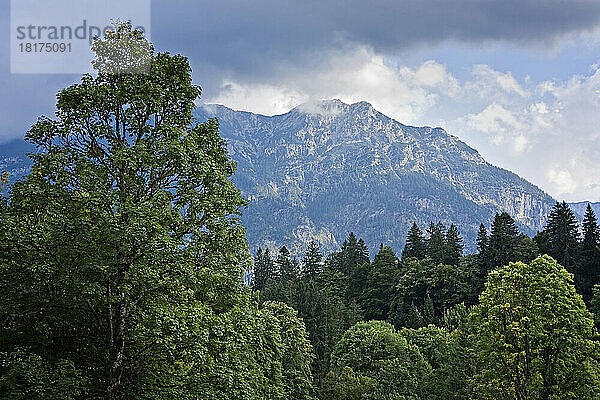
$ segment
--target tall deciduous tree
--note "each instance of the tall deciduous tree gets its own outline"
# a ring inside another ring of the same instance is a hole
[[[165,399],[226,398],[247,399],[265,396],[266,378],[251,343],[260,323],[241,283],[241,272],[250,263],[244,232],[237,216],[244,201],[230,179],[236,169],[219,134],[216,119],[197,125],[190,115],[201,89],[193,84],[187,58],[167,53],[155,54],[151,44],[127,24],[119,25],[103,39],[95,40],[97,76],[85,75],[78,83],[58,92],[56,119],[40,118],[25,136],[38,147],[30,176],[12,187],[10,200],[0,216],[0,296],[2,392],[13,398],[104,398],[108,399],[141,398]]]
[[[510,264],[491,272],[485,289],[480,298],[480,305],[475,308],[472,315],[472,327],[483,364],[483,369],[478,379],[485,398],[510,399],[550,399],[567,398],[596,399],[600,394],[597,344],[594,339],[593,320],[580,295],[576,293],[572,275],[549,256],[542,256],[528,264],[520,262]]]

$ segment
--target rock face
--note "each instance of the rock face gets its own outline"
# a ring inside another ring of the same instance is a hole
[[[300,106],[283,115],[267,116],[235,111],[220,105],[204,105],[195,111],[199,122],[216,116],[220,123],[221,135],[227,140],[229,152],[238,165],[235,181],[245,197],[251,200],[243,216],[251,247],[288,245],[296,255],[302,252],[307,241],[315,239],[325,253],[337,249],[351,231],[363,238],[373,251],[382,243],[401,252],[409,226],[415,221],[424,229],[432,222],[455,223],[463,235],[467,252],[474,250],[477,231],[480,223],[488,225],[496,212],[506,211],[516,219],[523,231],[530,234],[541,229],[554,200],[542,190],[513,173],[487,163],[478,152],[441,128],[406,126],[378,112],[369,103],[344,104],[339,99]]]

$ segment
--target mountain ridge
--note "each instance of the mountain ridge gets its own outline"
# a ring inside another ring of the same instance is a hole
[[[377,237],[375,224],[371,222],[363,237],[375,248],[379,242],[390,244],[399,252],[412,219],[424,227],[430,221],[456,222],[463,229],[468,250],[474,248],[474,236],[480,222],[489,223],[495,212],[508,211],[528,234],[532,234],[541,228],[554,200],[544,191],[509,171],[487,163],[477,151],[439,127],[415,127],[403,124],[377,111],[367,102],[347,104],[336,99],[299,105],[285,114],[269,116],[234,110],[221,105],[204,105],[194,112],[200,121],[213,116],[219,118],[221,135],[226,139],[231,156],[239,164],[235,179],[242,192],[251,202],[245,219],[251,244],[277,246],[277,235],[282,234],[281,242],[291,244],[300,253],[300,243],[314,236],[327,251],[340,245],[350,229],[360,236],[360,222],[366,219],[390,225]],[[333,213],[320,213],[314,208],[333,201],[331,197],[336,192],[349,194],[349,200],[336,205],[337,210],[356,213],[356,223],[350,219],[342,221]],[[404,201],[412,207],[399,207],[389,203],[392,198]],[[458,208],[480,218],[479,222],[463,217]],[[259,210],[278,211],[271,217],[259,216]],[[388,186],[397,184],[412,187],[402,192]],[[356,191],[369,189],[371,196],[356,196]],[[377,218],[378,214],[392,213],[391,218]],[[292,231],[287,233],[277,227],[283,225]],[[361,204],[367,211],[356,209]],[[427,215],[420,215],[419,210],[425,210]],[[289,218],[295,219],[296,225],[290,223]],[[287,220],[280,215],[287,214]]]

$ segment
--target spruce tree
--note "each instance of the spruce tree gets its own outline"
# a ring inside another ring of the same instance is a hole
[[[462,238],[457,228],[453,223],[451,225],[446,233],[445,238],[444,263],[450,265],[458,265],[461,256],[463,251]]]
[[[578,222],[575,215],[569,207],[567,203],[563,201],[562,203],[557,202],[550,214],[548,218],[547,225],[545,229],[548,235],[548,239],[550,255],[571,272],[576,272],[577,252],[579,244],[578,240],[579,236],[578,226]]]
[[[427,255],[435,264],[444,263],[444,258],[446,246],[445,233],[445,228],[441,222],[436,225],[431,222],[428,231],[429,236],[426,241]]]
[[[253,289],[259,291],[263,289],[268,280],[276,278],[276,275],[273,261],[271,257],[269,249],[267,247],[264,251],[259,247],[257,254],[254,261],[254,271],[253,275],[252,282]]]
[[[374,319],[381,320],[386,320],[389,313],[391,300],[394,293],[398,277],[398,261],[396,255],[388,245],[380,249],[371,266],[367,279],[366,287],[362,294],[360,303],[363,307],[366,320]]]
[[[588,301],[592,298],[592,287],[600,282],[600,229],[598,225],[597,219],[589,203],[588,203],[583,222],[583,239],[580,248],[580,264],[582,291],[585,300]]]
[[[410,307],[405,325],[405,327],[415,329],[422,328],[425,324],[424,319],[422,314],[413,302]]]
[[[370,262],[367,247],[362,239],[358,240],[353,232],[351,232],[347,240],[344,241],[340,252],[332,254],[329,258],[329,263],[334,271],[340,272],[349,277],[353,269],[362,264]]]
[[[421,230],[415,222],[413,224],[408,233],[405,246],[401,256],[402,262],[408,258],[412,257],[420,260],[426,258],[426,251],[425,238]]]
[[[286,246],[282,246],[276,259],[275,264],[279,272],[280,279],[284,282],[295,281],[299,276],[299,267],[298,263],[295,258],[293,259],[290,258],[290,253]]]
[[[318,247],[314,241],[311,241],[308,246],[305,256],[302,261],[302,276],[309,278],[313,278],[322,271],[323,267],[322,262],[323,257],[320,252]]]
[[[519,231],[513,218],[508,213],[504,212],[496,215],[492,224],[488,247],[490,264],[491,268],[501,267],[506,265],[510,262],[516,261],[517,256],[516,251],[519,241]]]
[[[428,294],[425,300],[423,308],[423,317],[424,323],[425,325],[432,324],[436,324],[435,310],[434,307],[433,301],[429,295],[430,294]]]
[[[479,264],[480,277],[485,277],[489,271],[490,267],[489,250],[489,239],[487,230],[484,224],[480,224],[480,225],[476,241],[478,254],[477,255],[478,264]]]

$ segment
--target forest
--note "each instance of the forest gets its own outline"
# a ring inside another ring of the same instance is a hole
[[[2,175],[0,224],[0,399],[324,399],[596,399],[600,397],[599,335],[600,313],[600,230],[590,206],[581,225],[566,203],[557,203],[548,217],[546,228],[532,238],[520,233],[513,218],[504,212],[495,216],[491,227],[480,227],[477,254],[464,255],[459,229],[434,223],[427,227],[412,226],[401,255],[382,245],[371,261],[365,242],[350,232],[340,251],[324,256],[314,242],[308,243],[305,255],[298,262],[283,245],[276,253],[264,248],[251,256],[239,217],[247,203],[231,180],[235,171],[216,119],[199,123],[191,117],[201,90],[193,83],[188,59],[180,55],[159,52],[127,23],[121,23],[104,38],[93,41],[95,73],[58,92],[55,118],[41,117],[25,135],[36,146],[31,173],[15,182]],[[254,272],[250,287],[243,284],[242,273],[250,267]]]

